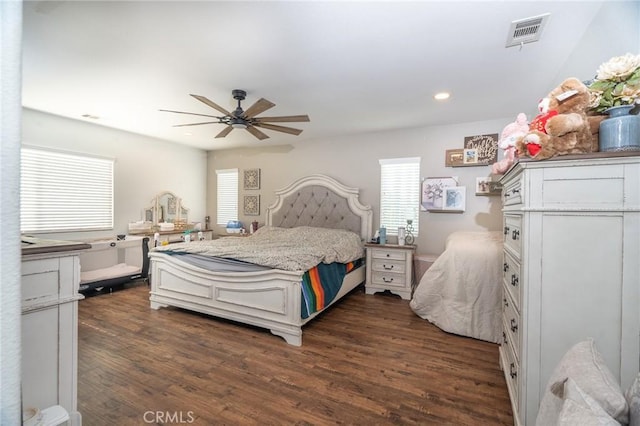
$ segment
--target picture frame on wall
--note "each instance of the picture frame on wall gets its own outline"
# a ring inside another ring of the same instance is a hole
[[[260,189],[260,171],[259,167],[254,169],[250,169],[244,170],[244,190],[255,190]]]
[[[499,182],[493,181],[491,177],[477,177],[476,180],[476,184],[475,195],[480,196],[497,196],[501,195],[502,190],[502,186]]]
[[[260,215],[260,195],[244,195],[244,206],[243,210],[245,215],[250,216],[256,216]]]
[[[464,138],[464,150],[472,149],[476,150],[475,161],[465,161],[465,164],[484,165],[494,164],[497,161],[499,148],[498,145],[498,133],[493,134],[489,134],[470,136]]]
[[[445,159],[445,167],[453,167],[460,166],[464,164],[464,149],[452,149],[446,150]]]
[[[444,203],[443,210],[451,212],[464,212],[466,205],[466,189],[463,185],[459,187],[449,187],[445,188],[444,197]]]
[[[466,164],[477,164],[478,162],[478,153],[476,149],[474,148],[470,148],[466,149],[466,147],[463,151],[463,163]]]
[[[421,187],[421,211],[431,211],[442,210],[444,205],[444,189],[448,187],[454,187],[458,185],[457,178],[455,177],[428,177],[423,180]]]

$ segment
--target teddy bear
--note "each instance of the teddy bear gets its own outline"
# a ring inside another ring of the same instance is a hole
[[[516,153],[515,154],[517,140],[527,134],[529,130],[529,126],[526,115],[523,113],[519,113],[515,121],[506,125],[502,131],[498,144],[499,148],[503,150],[503,157],[500,161],[496,162],[492,165],[492,173],[497,175],[504,174],[511,166],[514,162]]]
[[[522,157],[528,156],[536,160],[542,160],[558,155],[564,155],[597,151],[597,146],[594,146],[591,125],[586,114],[589,104],[589,89],[579,80],[573,77],[565,80],[540,101],[538,107],[540,114],[534,118],[530,124],[528,133],[516,143],[517,154]]]

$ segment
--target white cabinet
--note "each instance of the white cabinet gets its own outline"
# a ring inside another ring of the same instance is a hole
[[[412,245],[391,245],[365,244],[366,250],[366,279],[365,288],[366,294],[372,294],[386,290],[399,295],[404,299],[410,299],[411,295],[413,276],[412,270],[413,262],[413,253],[416,247]]]
[[[24,408],[30,407],[40,409],[60,405],[66,410],[70,417],[69,425],[81,425],[81,416],[77,409],[77,303],[82,297],[78,292],[80,276],[79,251],[53,251],[55,252],[23,255],[21,276],[22,298],[22,400]]]
[[[640,365],[640,234],[640,158],[637,153],[612,156],[600,153],[536,162],[520,162],[503,176],[504,251],[503,278],[503,343],[500,348],[500,360],[508,386],[516,424],[533,425],[544,390],[551,374],[565,352],[577,342],[592,337],[610,369],[620,382],[623,389],[627,388],[638,373]]]

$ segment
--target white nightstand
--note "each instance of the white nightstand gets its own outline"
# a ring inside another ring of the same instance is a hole
[[[398,245],[388,244],[384,245],[367,243],[369,244],[365,244],[367,254],[366,259],[366,277],[365,290],[366,294],[372,294],[387,290],[408,300],[411,298],[413,276],[412,269],[413,262],[412,259],[416,247],[413,245]]]

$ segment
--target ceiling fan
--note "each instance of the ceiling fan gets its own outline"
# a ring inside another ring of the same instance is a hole
[[[232,92],[232,97],[238,101],[237,107],[232,113],[203,96],[191,94],[191,96],[225,115],[219,116],[179,111],[161,109],[159,111],[215,118],[217,121],[211,121],[195,123],[174,125],[174,127],[179,127],[212,124],[224,124],[227,126],[219,133],[214,137],[221,138],[226,136],[234,129],[245,129],[254,136],[261,140],[269,138],[269,136],[257,128],[262,128],[286,133],[294,135],[299,135],[302,130],[284,126],[272,124],[274,122],[310,122],[308,115],[302,115],[271,117],[255,117],[259,114],[275,106],[275,104],[263,98],[261,98],[248,108],[246,111],[242,109],[241,103],[246,97],[246,91],[235,88]]]

